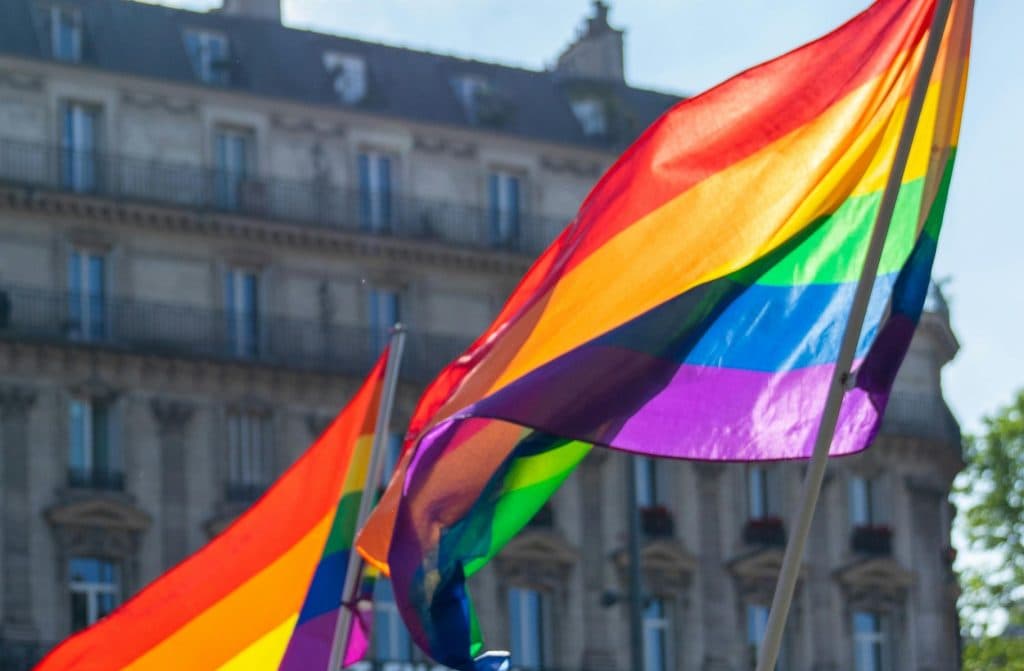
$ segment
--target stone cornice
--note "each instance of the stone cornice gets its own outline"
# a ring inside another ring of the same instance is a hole
[[[203,395],[237,398],[250,393],[258,393],[279,402],[284,401],[315,407],[322,405],[326,399],[342,400],[352,395],[360,382],[357,376],[334,374],[254,364],[191,359],[152,354],[108,350],[86,346],[15,342],[0,340],[0,368],[11,375],[22,375],[37,380],[52,378],[69,385],[99,369],[104,372],[104,381],[121,389],[151,389],[161,394],[186,396],[192,398]],[[402,394],[415,395],[420,390],[404,383],[400,390]]]
[[[0,186],[0,210],[20,211],[73,218],[76,223],[97,222],[165,232],[237,239],[279,247],[292,247],[355,257],[384,259],[400,265],[415,264],[493,274],[521,275],[528,269],[531,259],[524,255],[461,248],[435,242],[364,234],[320,228],[310,225],[282,223],[236,215],[205,212],[181,208],[165,207],[24,187]]]

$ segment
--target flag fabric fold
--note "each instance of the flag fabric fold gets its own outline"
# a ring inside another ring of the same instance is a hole
[[[270,487],[264,495],[223,532],[183,562],[164,574],[104,619],[60,644],[36,667],[36,671],[191,670],[264,671],[326,669],[341,602],[341,591],[354,536],[357,512],[367,473],[388,354],[386,350],[354,397],[306,452]],[[345,656],[346,664],[359,660],[366,651],[370,620],[365,610],[357,610]]]
[[[356,544],[365,559],[391,574],[398,606],[417,644],[439,662],[458,669],[495,668],[504,661],[484,653],[465,581],[521,527],[593,444],[664,457],[740,461],[805,458],[810,455],[853,297],[935,11],[936,0],[880,0],[834,32],[675,106],[649,128],[607,172],[584,201],[576,218],[536,262],[487,331],[427,389],[412,420],[408,453]],[[925,299],[952,170],[965,90],[973,1],[955,0],[905,172],[855,358],[856,383],[844,399],[830,454],[849,454],[866,448],[877,432],[896,371],[906,352]]]

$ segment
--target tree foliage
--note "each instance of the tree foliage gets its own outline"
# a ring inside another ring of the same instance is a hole
[[[968,643],[964,650],[963,671],[1024,671],[1024,638],[990,637]]]
[[[985,429],[981,435],[967,438],[965,455],[968,464],[959,488],[961,501],[966,503],[963,530],[972,550],[984,551],[999,558],[999,565],[994,569],[965,568],[962,575],[964,594],[961,605],[976,631],[992,621],[991,614],[1000,611],[1008,617],[1010,625],[1024,625],[1024,389],[1013,402],[983,420]],[[1024,668],[1007,666],[990,668]]]

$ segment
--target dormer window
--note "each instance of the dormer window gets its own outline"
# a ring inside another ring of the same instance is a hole
[[[604,103],[596,98],[587,98],[578,100],[572,102],[572,110],[578,121],[585,136],[590,137],[599,137],[607,134],[607,116]]]
[[[482,77],[471,75],[464,75],[453,78],[452,83],[455,93],[463,108],[468,119],[472,123],[477,123],[480,117],[481,102],[490,90],[489,82]]]
[[[357,104],[366,98],[368,88],[366,63],[364,59],[358,56],[334,52],[324,53],[324,65],[332,81],[335,92],[339,100],[348,105]]]
[[[76,8],[57,6],[50,7],[51,40],[52,55],[55,59],[68,62],[77,62],[81,61],[82,41],[82,19],[80,11]]]
[[[223,34],[202,30],[188,30],[185,34],[186,47],[195,72],[198,78],[205,83],[222,85],[230,83],[230,59],[228,40]]]

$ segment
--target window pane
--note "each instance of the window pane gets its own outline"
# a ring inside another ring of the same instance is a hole
[[[761,519],[765,517],[767,513],[765,503],[766,490],[765,475],[764,469],[759,467],[751,467],[748,471],[748,502],[749,508],[748,512],[751,519]]]
[[[88,429],[86,415],[89,407],[82,401],[75,399],[69,405],[69,432],[70,444],[69,465],[76,474],[83,474],[91,465],[87,455]]]
[[[543,629],[545,617],[543,596],[534,590],[513,587],[509,591],[509,614],[512,666],[521,668],[538,669],[544,665],[544,634]]]
[[[71,596],[71,625],[72,631],[77,631],[89,626],[88,605],[88,600],[86,594],[79,592],[72,591]]]
[[[110,458],[110,451],[109,408],[105,403],[92,402],[92,470],[96,473],[107,473],[111,472],[113,465]]]
[[[868,484],[865,478],[859,477],[852,477],[850,481],[849,489],[850,493],[850,516],[851,524],[856,526],[870,525]]]

